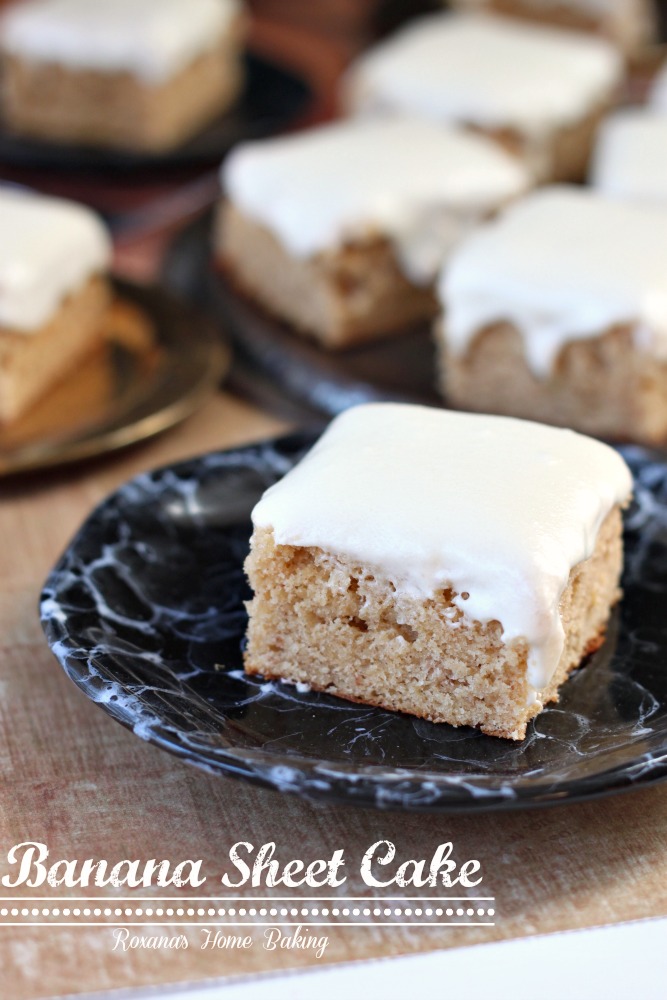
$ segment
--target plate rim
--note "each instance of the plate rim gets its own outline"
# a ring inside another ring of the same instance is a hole
[[[592,775],[569,778],[559,782],[539,781],[527,788],[514,786],[510,775],[506,782],[512,786],[512,794],[502,793],[503,778],[498,776],[496,786],[474,785],[484,773],[458,775],[377,764],[366,765],[350,762],[328,760],[320,756],[300,756],[232,746],[216,747],[215,760],[192,748],[136,729],[119,703],[95,699],[85,682],[92,656],[84,661],[73,654],[82,648],[71,642],[59,619],[51,614],[51,590],[69,552],[126,487],[143,478],[194,467],[213,456],[226,456],[269,448],[295,450],[308,447],[320,431],[303,429],[226,449],[218,449],[152,468],[122,483],[96,505],[64,549],[42,587],[39,605],[40,621],[49,647],[71,681],[96,705],[139,738],[208,773],[236,778],[274,791],[296,795],[314,803],[410,812],[440,814],[489,812],[551,807],[572,804],[648,787],[667,779],[667,737],[661,754],[643,753],[632,762],[614,765]],[[656,457],[667,469],[667,454],[633,445],[628,447]],[[433,785],[433,798],[413,799],[425,783]],[[393,795],[385,789],[387,784],[403,784],[403,790]],[[138,708],[143,703],[132,693],[129,698]],[[400,801],[406,793],[414,796],[408,805]],[[323,776],[330,785],[325,789],[321,788]],[[475,790],[461,793],[468,785]]]
[[[397,769],[385,773],[381,765],[375,767],[376,774],[367,773],[360,767],[353,768],[340,763],[329,765],[321,758],[271,757],[274,762],[268,769],[252,764],[249,760],[226,749],[217,751],[215,762],[191,750],[182,749],[176,744],[139,734],[114,703],[101,703],[91,698],[72,664],[76,661],[50,648],[69,678],[86,697],[132,734],[183,762],[208,774],[236,779],[281,794],[295,795],[310,802],[325,805],[438,815],[469,814],[485,812],[506,812],[571,805],[647,788],[667,780],[667,750],[658,767],[652,762],[649,776],[635,780],[628,776],[628,768],[622,765],[597,773],[593,779],[570,779],[554,788],[550,785],[532,795],[521,791],[505,796],[496,789],[488,791],[477,787],[477,795],[460,796],[455,793],[466,780],[448,781],[445,775],[411,771],[402,776]],[[399,801],[405,794],[405,788],[394,796],[386,793],[386,784],[391,781],[400,782],[417,792],[424,781],[438,782],[437,800],[412,801],[406,806]],[[335,776],[335,783],[325,791],[319,787],[323,776],[329,781]],[[359,795],[349,794],[349,785],[359,785]],[[271,778],[271,770],[280,769],[280,777]],[[357,775],[360,780],[350,781],[351,774]],[[643,762],[639,758],[634,766],[640,767]],[[378,802],[377,790],[384,792]],[[341,784],[348,790],[339,792]],[[290,778],[284,773],[293,772]]]

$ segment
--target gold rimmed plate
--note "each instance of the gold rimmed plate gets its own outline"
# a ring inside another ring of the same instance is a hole
[[[105,344],[80,364],[19,420],[0,429],[0,476],[64,464],[110,452],[158,434],[189,416],[217,386],[230,367],[231,350],[222,336],[205,317],[157,286],[142,286],[114,278],[115,300],[108,314]]]

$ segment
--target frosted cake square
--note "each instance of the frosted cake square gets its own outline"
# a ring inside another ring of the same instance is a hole
[[[82,357],[103,342],[104,316],[110,300],[110,288],[106,278],[111,256],[110,240],[102,223],[92,211],[72,202],[0,188],[0,422],[8,422],[20,416]]]
[[[623,61],[617,49],[603,39],[490,15],[441,12],[415,21],[361,55],[348,71],[343,83],[342,100],[352,114],[371,115],[401,112],[415,114],[440,123],[457,123],[488,135],[522,159],[539,181],[581,179],[585,174],[595,131],[600,117],[614,101],[623,75]]]
[[[228,107],[237,94],[241,80],[240,57],[242,22],[238,0],[27,0],[9,7],[0,21],[0,52],[3,62],[2,112],[6,128],[25,136],[53,142],[159,152],[179,145]]]
[[[606,38],[630,56],[640,53],[643,48],[656,40],[657,24],[657,14],[653,0],[456,0],[450,5],[465,10],[482,10],[529,20],[537,23],[596,34]]]
[[[234,150],[223,164],[221,180],[225,196],[218,219],[215,248],[217,262],[235,284],[273,314],[330,348],[342,347],[381,335],[435,315],[434,280],[452,248],[474,225],[526,190],[530,181],[523,166],[488,139],[414,119],[402,118],[373,122],[348,121],[320,127],[297,135],[244,144]]]
[[[620,509],[631,497],[631,474],[619,454],[607,446],[576,433],[520,420],[456,413],[408,404],[359,405],[336,418],[306,457],[263,496],[253,511],[253,532],[246,570],[253,589],[244,669],[249,673],[301,683],[340,697],[457,726],[477,726],[486,734],[522,740],[529,720],[554,699],[569,672],[602,643],[611,607],[618,601],[622,554]]]
[[[634,108],[616,112],[603,122],[598,136],[591,175],[592,184],[602,193],[610,196],[648,202],[662,203],[667,208],[667,115],[656,113],[648,109]]]
[[[667,208],[607,198],[585,189],[556,187],[533,193],[494,221],[478,229],[454,254],[438,288],[444,316],[437,326],[442,388],[449,404],[464,409],[512,415],[567,426],[605,438],[656,444],[667,442]]]

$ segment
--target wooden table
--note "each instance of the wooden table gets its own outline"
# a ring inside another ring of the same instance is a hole
[[[332,930],[324,962],[405,953],[667,914],[667,785],[591,803],[541,811],[442,818],[313,806],[297,799],[195,771],[124,730],[90,702],[68,681],[43,640],[36,609],[40,586],[55,559],[91,508],[122,481],[143,469],[213,448],[229,446],[281,432],[279,421],[222,392],[186,424],[159,439],[109,460],[3,486],[0,510],[0,870],[7,872],[6,851],[26,839],[46,842],[55,858],[137,858],[202,859],[209,881],[202,891],[223,894],[216,882],[231,843],[275,841],[281,857],[325,858],[342,846],[348,859],[360,858],[369,845],[381,838],[392,839],[403,857],[429,857],[438,843],[453,840],[457,856],[481,861],[485,894],[496,895],[496,927],[400,928],[349,928]],[[65,992],[202,979],[319,962],[311,952],[201,951],[199,929],[187,931],[193,946],[186,951],[113,952],[110,928],[57,927],[23,928],[0,926],[0,993],[6,1000],[55,996]],[[346,894],[368,893],[350,866]],[[112,898],[121,891],[96,890]],[[45,892],[25,889],[25,898]],[[16,892],[2,887],[0,897]]]

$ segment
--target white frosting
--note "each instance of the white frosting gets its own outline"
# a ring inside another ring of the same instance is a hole
[[[463,353],[477,333],[487,325],[503,321],[513,323],[523,335],[526,358],[535,375],[547,377],[562,347],[570,341],[601,335],[616,324],[631,324],[637,347],[664,359],[667,355],[667,209],[613,200],[581,188],[554,186],[531,194],[493,221],[479,228],[454,252],[439,282],[439,295],[446,317],[446,339],[452,351]]]
[[[4,50],[28,60],[59,63],[78,69],[89,69],[107,72],[129,72],[150,83],[160,83],[182,69],[203,52],[208,51],[228,29],[239,10],[238,0],[29,0],[8,8],[0,23],[0,45]]]
[[[547,11],[551,8],[556,10],[569,8],[576,14],[589,18],[596,19],[601,27],[608,27],[618,34],[618,41],[628,41],[635,44],[646,37],[654,19],[651,8],[651,0],[523,0],[522,6],[534,8],[539,11]],[[466,8],[482,8],[488,5],[488,0],[455,0],[454,6]]]
[[[0,326],[18,332],[29,334],[37,331],[52,318],[66,296],[77,289],[94,274],[106,271],[111,261],[111,244],[104,226],[93,212],[73,202],[24,193],[0,186]]]
[[[609,196],[664,203],[667,208],[667,115],[660,115],[638,108],[620,111],[606,119],[598,134],[592,169],[592,182],[600,191]]]
[[[410,278],[419,284],[432,281],[448,251],[474,223],[528,188],[529,177],[519,162],[487,139],[417,119],[399,118],[364,122],[348,121],[313,129],[297,135],[241,145],[232,152],[222,167],[222,184],[229,198],[247,215],[271,230],[292,255],[303,259],[373,233],[388,236],[395,244],[399,261]]]
[[[657,111],[667,115],[667,62],[665,64],[654,80],[651,90],[649,100],[650,105]]]
[[[363,113],[381,110],[404,110],[442,122],[455,121],[491,128],[512,127],[526,134],[543,135],[558,127],[577,122],[598,105],[608,99],[623,76],[622,60],[616,49],[606,41],[590,36],[481,14],[439,13],[414,22],[358,59],[348,73],[345,87],[352,109]]]
[[[355,407],[336,418],[309,454],[284,478],[266,492],[253,511],[254,525],[273,529],[277,544],[317,547],[389,577],[401,594],[425,598],[449,584],[461,595],[455,600],[467,620],[501,622],[505,643],[524,638],[529,646],[528,679],[537,694],[550,681],[563,649],[564,635],[558,607],[572,568],[593,553],[600,525],[613,507],[628,500],[632,487],[630,472],[619,454],[605,445],[573,432],[510,418],[473,415],[410,405],[383,403]]]

